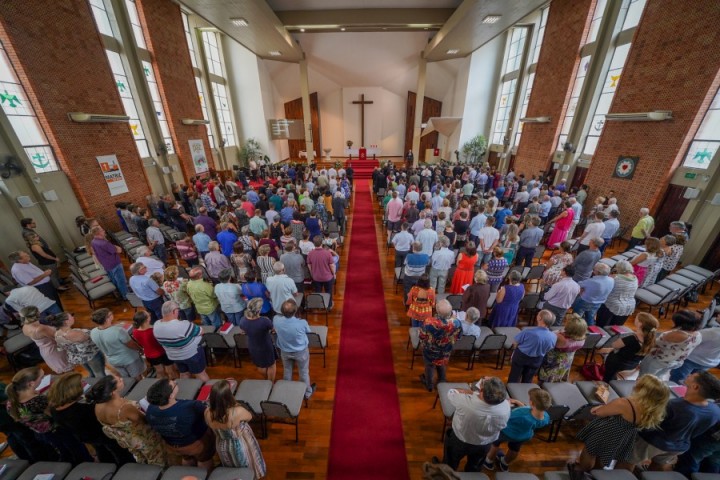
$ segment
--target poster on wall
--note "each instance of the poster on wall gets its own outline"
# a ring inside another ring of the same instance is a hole
[[[124,176],[122,172],[116,155],[105,155],[96,157],[104,176],[106,182],[110,191],[110,195],[114,196],[129,192]]]
[[[196,174],[200,174],[208,172],[208,162],[206,157],[202,139],[197,140],[190,140],[188,141],[195,170]]]

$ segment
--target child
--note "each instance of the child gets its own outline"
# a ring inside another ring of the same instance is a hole
[[[134,314],[133,321],[134,328],[131,334],[134,340],[143,348],[145,357],[152,367],[154,367],[158,378],[164,378],[177,379],[179,375],[173,362],[167,358],[164,348],[157,342],[154,336],[152,325],[150,323],[150,315],[145,311],[140,310]]]
[[[522,444],[531,439],[534,434],[534,430],[547,426],[551,421],[547,411],[552,404],[552,400],[548,392],[538,388],[529,391],[530,407],[524,406],[520,401],[510,401],[514,404],[521,407],[513,409],[506,427],[502,430],[498,439],[492,445],[483,463],[483,467],[489,470],[495,470],[495,461],[497,460],[501,471],[505,472],[509,470],[509,465],[517,458]],[[506,456],[498,449],[503,442],[508,442],[508,452]]]

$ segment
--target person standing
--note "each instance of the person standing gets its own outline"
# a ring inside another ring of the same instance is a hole
[[[412,234],[408,232],[409,224],[406,222],[402,222],[400,232],[393,236],[391,242],[395,250],[395,267],[402,267],[405,263],[405,259],[410,253],[412,244],[414,241]]]
[[[437,383],[446,382],[446,370],[453,345],[457,340],[462,332],[461,322],[453,316],[452,308],[448,300],[441,300],[436,307],[436,317],[427,318],[421,327],[419,334],[422,347],[425,372],[420,375],[420,380],[430,393],[433,389],[433,372],[437,372]]]
[[[649,214],[649,209],[645,207],[640,209],[640,218],[632,230],[630,241],[626,250],[624,251],[628,251],[641,244],[648,238],[650,237],[654,228],[654,219]]]
[[[121,259],[119,255],[122,251],[121,247],[112,244],[106,238],[106,232],[101,226],[96,226],[89,231],[93,238],[91,244],[94,255],[107,273],[113,285],[115,285],[122,300],[127,300],[128,287]]]
[[[156,218],[149,221],[149,226],[146,231],[148,246],[152,249],[154,254],[163,262],[163,264],[167,263],[167,252],[165,244],[165,240],[162,232],[159,227],[159,222]]]
[[[445,293],[445,288],[447,281],[448,273],[455,259],[455,253],[449,249],[450,242],[447,236],[441,235],[439,241],[440,248],[433,253],[431,259],[431,266],[429,275],[430,287],[434,289],[439,294]]]
[[[516,265],[524,265],[524,267],[531,268],[536,249],[539,245],[544,233],[539,227],[541,221],[539,217],[535,217],[533,216],[530,221],[529,228],[525,228],[520,235],[519,247],[517,255]]]
[[[330,295],[330,300],[328,308],[332,308],[333,304],[332,296],[333,294],[333,285],[336,273],[336,265],[331,251],[322,247],[322,236],[318,235],[313,238],[314,249],[307,255],[307,263],[313,282],[313,286],[316,292],[322,292],[323,290]]]
[[[578,283],[591,277],[594,268],[601,258],[602,256],[599,250],[603,243],[602,238],[594,238],[590,240],[589,249],[586,250],[577,255],[573,264],[575,271],[573,278]]]
[[[573,312],[584,318],[589,326],[595,325],[595,320],[596,314],[601,305],[606,302],[613,289],[615,282],[613,278],[609,277],[610,267],[602,263],[597,263],[593,269],[594,274],[592,278],[578,282],[578,284],[581,288],[581,293],[573,304]]]
[[[271,297],[271,302],[275,311],[279,311],[281,305],[287,300],[294,299],[298,291],[294,281],[286,274],[284,265],[278,261],[273,266],[274,275],[267,278],[266,285]]]
[[[197,312],[201,317],[204,324],[208,325],[212,325],[217,328],[222,325],[222,319],[220,313],[220,306],[212,284],[203,280],[203,273],[201,267],[195,267],[189,272],[190,280],[187,284],[187,292],[194,304]]]
[[[132,275],[130,279],[130,286],[137,297],[141,299],[144,306],[151,315],[151,323],[154,324],[161,316],[161,310],[163,302],[164,291],[151,277],[147,275],[148,271],[147,267],[142,263],[137,263],[131,264],[130,269]]]
[[[568,309],[572,306],[581,290],[580,286],[573,280],[574,268],[570,264],[562,269],[560,279],[552,285],[548,291],[544,293],[544,299],[545,303],[543,308],[551,312],[555,315],[556,321],[563,322]]]
[[[201,380],[208,381],[209,377],[206,371],[206,363],[205,352],[201,345],[202,341],[202,332],[199,326],[187,320],[179,320],[178,315],[180,311],[179,305],[173,301],[163,303],[162,310],[163,317],[153,326],[153,333],[156,339],[164,348],[168,358],[175,363],[182,378],[188,378],[192,375]]]
[[[523,329],[514,339],[514,350],[511,363],[511,369],[508,379],[508,383],[531,383],[533,378],[541,366],[545,355],[554,348],[557,341],[557,336],[547,328],[555,323],[555,315],[548,310],[541,310],[537,315],[537,327]]]
[[[461,460],[467,456],[465,472],[478,472],[482,467],[482,463],[492,443],[498,439],[502,430],[506,427],[511,413],[511,405],[507,398],[506,387],[498,377],[484,377],[476,385],[477,391],[461,389],[449,389],[448,394],[448,400],[455,408],[455,413],[452,420],[452,427],[446,431],[442,463],[449,465],[452,469],[457,471]],[[435,456],[432,463],[441,463]]]
[[[113,325],[114,313],[105,307],[92,312],[91,319],[98,326],[90,331],[90,337],[92,341],[106,357],[107,363],[113,366],[122,376],[141,379],[145,369],[145,363],[140,354],[141,347],[131,338],[126,329],[119,325]]]
[[[604,237],[605,223],[603,222],[604,216],[604,212],[596,212],[592,216],[583,233],[577,240],[578,246],[578,254],[590,248],[589,245],[593,238],[598,238],[602,239]]]
[[[53,300],[62,310],[62,305],[57,291],[50,279],[52,273],[51,269],[42,270],[30,262],[30,255],[24,251],[16,251],[9,254],[9,259],[12,263],[11,272],[13,278],[20,286],[33,286],[43,294]]]
[[[286,300],[280,308],[281,314],[274,317],[273,323],[277,336],[277,346],[280,351],[284,371],[283,380],[292,380],[293,368],[297,365],[299,380],[306,384],[305,398],[309,399],[316,390],[316,384],[310,381],[309,369],[310,365],[307,333],[312,333],[307,321],[296,317],[297,305],[294,300]]]

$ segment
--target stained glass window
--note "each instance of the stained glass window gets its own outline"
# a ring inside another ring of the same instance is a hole
[[[22,146],[29,158],[35,172],[39,174],[58,171],[59,167],[52,148],[39,121],[23,87],[20,83],[13,67],[2,44],[0,42],[0,104]]]
[[[704,170],[708,169],[711,162],[716,155],[720,145],[720,89],[719,89],[699,128],[694,138],[689,147],[683,163],[683,167],[700,169]]]

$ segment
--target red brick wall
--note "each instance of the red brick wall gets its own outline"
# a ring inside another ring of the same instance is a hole
[[[182,118],[203,119],[202,112],[195,82],[182,19],[180,7],[169,0],[137,0],[139,17],[145,29],[148,48],[152,53],[156,78],[161,94],[171,133],[182,170],[186,180],[195,173],[188,142],[192,139],[202,139],[206,149],[206,157],[213,168],[206,127],[202,125],[198,126],[182,125]]]
[[[580,60],[579,51],[588,32],[595,0],[554,0],[551,4],[533,86],[527,112],[527,117],[544,116],[551,116],[551,122],[544,124],[524,124],[515,164],[515,171],[530,176],[546,170],[555,151],[558,138],[571,92],[571,88]]]
[[[693,2],[693,8],[679,9],[673,0],[650,0],[647,5],[626,62],[610,112],[615,113],[644,112],[660,109],[673,111],[673,120],[660,122],[607,122],[594,157],[586,182],[592,189],[592,195],[614,190],[619,201],[623,224],[629,225],[637,220],[638,210],[643,206],[656,210],[675,170],[679,166],[720,82],[720,10],[717,2]],[[639,156],[640,160],[632,181],[611,177],[619,155]]]
[[[119,200],[145,205],[145,198],[150,192],[143,168],[129,126],[125,124],[82,124],[69,121],[67,112],[80,112],[124,115],[124,111],[88,2],[81,0],[24,0],[0,3],[0,38],[3,42],[56,153],[86,215],[96,217],[106,226],[115,230],[120,228],[113,204]],[[95,156],[116,153],[130,191],[126,194],[111,197]]]

